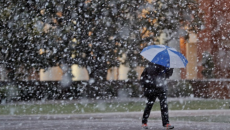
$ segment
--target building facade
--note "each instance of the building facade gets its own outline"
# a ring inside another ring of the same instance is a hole
[[[203,15],[205,27],[204,30],[200,31],[197,36],[198,37],[197,46],[197,78],[200,79],[204,78],[201,72],[203,68],[202,63],[202,53],[206,52],[210,53],[213,58],[214,64],[215,66],[213,71],[215,78],[221,78],[225,79],[230,78],[230,40],[229,42],[230,36],[230,12],[229,14],[230,8],[230,1],[228,0],[199,0],[200,4],[200,8],[204,13],[204,17]]]

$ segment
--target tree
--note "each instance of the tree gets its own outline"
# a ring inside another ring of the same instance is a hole
[[[159,44],[159,38],[163,33],[167,34],[166,37],[165,46],[170,41],[174,39],[179,39],[180,37],[184,37],[188,40],[188,35],[190,31],[196,32],[201,29],[202,23],[201,13],[199,10],[198,4],[196,0],[148,0],[140,4],[137,11],[139,17],[135,19],[133,25],[135,25],[142,31],[134,34],[136,35],[135,40],[127,42],[125,51],[126,53],[126,59],[124,64],[129,65],[131,69],[137,66],[143,66],[147,63],[140,57],[141,50],[145,47],[152,44]]]
[[[39,54],[39,48],[37,45],[40,40],[39,31],[34,28],[35,22],[35,18],[37,14],[37,10],[33,8],[36,6],[32,3],[25,1],[20,2],[13,0],[9,1],[1,1],[0,8],[1,8],[0,19],[0,28],[1,28],[0,32],[1,36],[0,41],[0,47],[2,56],[1,63],[5,65],[5,67],[8,71],[8,75],[9,79],[15,81],[23,78],[29,75],[29,70],[35,69],[35,71],[39,71],[39,68],[42,62],[42,58]]]
[[[202,75],[206,78],[214,78],[215,77],[213,73],[214,71],[215,66],[214,65],[213,59],[211,55],[208,53],[206,52],[202,54],[203,59],[202,60],[202,65],[204,69],[203,69],[201,73],[202,73]]]
[[[11,1],[3,1],[1,5],[4,11],[1,16],[1,21],[3,29],[1,33],[5,36],[1,39],[3,43],[1,47],[3,58],[3,62],[10,72],[11,78],[19,78],[15,74],[18,69],[24,68],[25,71],[35,67],[39,70],[39,69],[43,68],[47,69],[54,66],[60,66],[65,65],[68,69],[73,64],[78,64],[83,67],[87,67],[89,72],[90,77],[102,79],[104,80],[106,76],[108,68],[112,66],[118,66],[117,49],[119,45],[113,37],[117,26],[112,26],[116,21],[112,20],[112,18],[107,16],[104,4],[109,8],[109,1],[94,1],[92,2],[83,0],[73,1],[68,0],[64,1],[60,0],[50,1],[23,1],[18,2],[13,0]],[[110,9],[109,16],[112,13]],[[70,73],[71,69],[66,71]],[[110,23],[105,20],[110,20]]]
[[[78,44],[76,47],[75,58],[76,60],[80,61],[79,65],[87,68],[89,75],[89,77],[94,79],[98,81],[99,80],[105,80],[107,75],[107,70],[112,66],[117,66],[118,64],[117,60],[116,59],[116,49],[118,46],[117,47],[116,42],[112,37],[115,29],[114,22],[110,17],[110,13],[108,9],[106,10],[108,6],[108,1],[91,1],[93,2],[85,3],[82,5],[81,10],[85,12],[79,13],[78,9],[78,14],[81,14],[80,15],[76,21],[76,25],[81,25],[77,27],[77,30],[82,30],[84,34],[82,34],[82,32],[77,31],[76,40],[77,38]]]
[[[75,59],[79,62],[81,66],[86,67],[89,73],[90,78],[93,78],[97,80],[106,80],[107,71],[109,68],[117,66],[118,67],[120,63],[119,58],[123,53],[123,49],[126,44],[125,44],[129,38],[132,31],[132,26],[130,26],[134,19],[133,14],[135,15],[135,8],[142,2],[137,0],[129,1],[103,0],[98,1],[91,1],[83,6],[82,5],[81,11],[86,11],[81,14],[76,21],[76,24],[79,25],[77,30],[85,30],[82,32],[87,32],[83,36],[82,33],[77,32],[77,40],[79,44],[76,47]]]
[[[71,13],[72,9],[76,9],[75,4],[81,4],[85,1],[75,1],[77,2],[57,0],[53,1],[46,1],[42,0],[38,1],[33,0],[29,1],[25,0],[19,1],[11,0],[9,1],[1,1],[1,15],[0,24],[2,37],[1,38],[1,46],[2,61],[1,63],[5,65],[7,70],[9,71],[8,75],[11,80],[17,80],[22,79],[22,77],[28,76],[31,69],[34,69],[38,72],[41,68],[47,69],[54,66],[62,66],[62,65],[69,67],[73,63],[72,52],[75,48],[73,47],[76,43],[72,41],[74,32],[73,32],[72,28],[74,25],[72,21],[70,21]],[[65,72],[70,73],[70,68]]]
[[[20,73],[32,69],[39,70],[43,68],[47,69],[54,66],[67,66],[66,74],[70,75],[71,71],[70,66],[73,64],[77,64],[88,69],[89,77],[99,81],[106,80],[107,70],[112,67],[118,67],[121,61],[119,59],[125,52],[126,58],[124,63],[133,68],[139,65],[144,65],[146,61],[140,56],[140,52],[145,46],[156,43],[160,35],[165,31],[171,32],[170,39],[179,37],[178,33],[181,28],[186,26],[190,30],[197,30],[201,24],[198,14],[197,4],[192,0],[186,0],[182,1],[178,0],[133,0],[129,1],[105,0],[79,0],[75,1],[69,0],[58,0],[48,1],[42,0],[38,1],[32,0],[28,1],[24,0],[18,1],[12,0],[1,2],[1,15],[0,24],[2,37],[1,40],[1,52],[3,56],[2,63],[6,65],[11,79],[19,79],[20,75],[29,74],[27,73]]]

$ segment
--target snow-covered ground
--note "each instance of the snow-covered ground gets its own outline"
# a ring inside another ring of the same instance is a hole
[[[83,114],[79,114],[57,115],[40,115],[18,116],[0,116],[0,129],[3,130],[62,130],[141,130],[141,120],[142,112],[121,112],[117,113],[105,113]],[[230,130],[230,123],[214,122],[203,122],[187,121],[183,121],[171,120],[171,124],[175,126],[175,130]],[[230,110],[185,110],[181,111],[169,111],[171,117],[182,116],[198,116],[217,115],[221,116],[222,115],[230,117]],[[155,130],[162,130],[161,122],[160,118],[155,120],[150,119],[148,124],[150,129]],[[160,111],[153,111],[150,117],[160,117]]]
[[[140,112],[128,112],[98,113],[76,114],[67,114],[45,115],[22,115],[18,116],[14,115],[4,115],[0,116],[0,130],[63,130],[141,130],[141,119],[143,112],[139,111]],[[230,109],[219,109],[217,110],[170,110],[169,115],[171,120],[170,123],[175,126],[175,130],[230,130]],[[144,102],[147,100],[144,98],[116,98],[118,99],[96,100],[83,99],[79,100],[60,100],[48,101],[24,102],[13,102],[19,104],[33,104],[65,103],[79,103],[102,102],[100,101],[109,102]],[[160,111],[152,111],[150,116],[148,125],[150,129],[155,130],[160,130],[164,129],[161,124],[161,118]],[[190,97],[186,98],[168,98],[168,101],[174,101],[199,100],[207,100],[209,99],[195,98]],[[199,120],[199,118],[203,118],[206,120]],[[213,120],[213,118],[217,118],[220,120]],[[226,119],[227,121],[221,122]],[[191,120],[195,118],[195,120]]]

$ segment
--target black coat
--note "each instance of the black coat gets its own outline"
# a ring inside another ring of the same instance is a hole
[[[147,67],[146,67],[141,75],[141,77],[140,81],[142,86],[149,86],[149,85],[153,86],[153,87],[157,85],[157,79],[163,79],[163,80],[170,77],[173,73],[173,68],[170,68],[162,66],[157,64],[149,63]]]
[[[165,79],[170,77],[173,73],[173,68],[168,68],[157,64],[149,63],[147,67],[144,70],[141,75],[141,80],[140,78],[141,85],[143,89],[144,95],[147,97],[151,97],[157,93],[163,93],[167,91],[167,89]]]

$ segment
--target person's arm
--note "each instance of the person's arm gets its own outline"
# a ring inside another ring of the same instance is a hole
[[[159,77],[159,73],[160,74],[162,70],[162,66],[156,64],[152,64],[150,68],[149,66],[148,68],[147,72],[148,70],[148,75],[152,77],[150,78],[153,79],[157,77],[158,75]]]
[[[168,77],[172,76],[173,72],[173,68],[170,68],[166,69],[166,78],[170,78]]]

